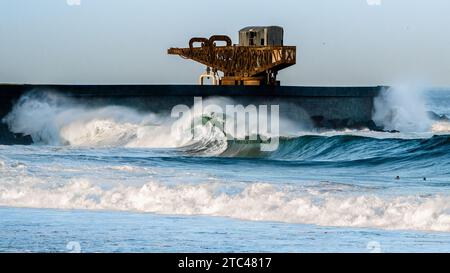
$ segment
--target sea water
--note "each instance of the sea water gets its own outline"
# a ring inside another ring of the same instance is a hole
[[[450,252],[450,123],[447,118],[450,113],[450,91],[414,92],[407,88],[396,88],[375,99],[374,121],[391,132],[379,132],[367,130],[303,130],[301,126],[290,128],[289,134],[281,135],[278,149],[269,153],[248,148],[251,144],[234,142],[220,136],[221,131],[205,125],[203,138],[195,143],[170,135],[169,118],[151,112],[139,112],[133,108],[115,105],[87,106],[42,90],[43,95],[25,95],[4,120],[14,132],[32,136],[34,145],[0,145],[0,252]]]

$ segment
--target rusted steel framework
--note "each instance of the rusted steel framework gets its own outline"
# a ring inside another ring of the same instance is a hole
[[[205,65],[215,73],[222,70],[224,76],[219,82],[222,84],[253,84],[258,85],[263,84],[274,85],[278,84],[276,78],[277,72],[296,63],[296,46],[242,46],[232,45],[232,40],[227,36],[219,35],[215,35],[210,38],[192,38],[189,42],[189,48],[170,48],[167,54],[178,55],[187,59],[191,59]],[[216,42],[224,42],[226,45],[216,45]]]

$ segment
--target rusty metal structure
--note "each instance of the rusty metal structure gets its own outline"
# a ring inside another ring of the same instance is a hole
[[[283,29],[280,27],[248,27],[243,29],[239,33],[240,41],[239,45],[233,45],[231,40],[228,36],[222,35],[213,35],[209,39],[196,37],[189,40],[189,48],[172,48],[168,49],[168,54],[174,55],[178,55],[186,59],[191,59],[207,66],[206,72],[200,76],[199,83],[203,84],[203,78],[211,78],[214,85],[279,85],[280,83],[276,78],[279,71],[296,63],[296,46],[283,46]],[[222,77],[219,76],[219,71],[223,73]]]

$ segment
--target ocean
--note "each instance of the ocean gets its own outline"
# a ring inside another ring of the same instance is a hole
[[[85,105],[42,91],[45,95],[23,97],[3,121],[16,133],[30,135],[34,143],[30,145],[0,145],[0,252],[450,252],[450,91],[441,90],[417,92],[404,87],[389,90],[375,100],[374,121],[387,131],[306,129],[289,120],[282,128],[278,149],[271,151],[261,151],[249,142],[227,140],[223,133],[210,123],[202,124],[202,138],[194,142],[170,134],[169,118],[151,112],[139,112],[130,107],[114,105]]]

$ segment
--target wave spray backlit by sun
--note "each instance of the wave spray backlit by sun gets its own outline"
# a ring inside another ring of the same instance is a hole
[[[408,86],[400,86],[396,87],[392,87],[383,91],[374,101],[374,110],[373,119],[377,125],[382,127],[387,130],[394,130],[402,132],[426,132],[430,130],[432,125],[432,121],[429,117],[425,105],[425,100],[422,93],[419,89],[412,88]]]
[[[129,107],[116,105],[92,105],[53,93],[40,90],[22,96],[11,112],[3,120],[9,127],[12,132],[31,136],[34,143],[49,145],[61,145],[99,147],[130,147],[165,148],[196,147],[208,154],[221,154],[227,147],[227,142],[230,138],[229,132],[224,118],[220,118],[212,106],[221,106],[225,109],[235,104],[232,99],[219,97],[203,100],[204,107],[202,111],[192,111],[192,115],[181,115],[175,119],[168,113],[155,115],[150,108],[144,112]],[[256,119],[250,119],[241,124],[238,119],[236,133],[231,136],[243,139],[251,137],[254,133],[259,137],[273,137],[269,134],[260,134],[261,126],[248,126],[249,122]],[[277,135],[280,133],[288,135],[301,130],[302,126],[301,122],[296,123],[287,119],[282,119],[277,126]],[[195,139],[191,133],[195,131]],[[250,130],[257,127],[258,131]],[[260,122],[260,117],[255,120]],[[273,121],[272,116],[268,120]]]
[[[126,106],[91,104],[46,92],[31,93],[22,97],[4,120],[13,132],[30,135],[37,144],[29,147],[0,146],[3,152],[0,156],[0,206],[42,208],[148,212],[157,214],[218,216],[253,221],[273,221],[327,226],[380,228],[384,229],[437,231],[450,232],[450,201],[448,191],[450,134],[435,135],[434,130],[446,131],[447,120],[434,120],[428,115],[420,96],[403,89],[390,89],[376,99],[374,116],[378,125],[401,132],[397,133],[359,130],[308,131],[288,120],[280,129],[282,136],[277,150],[266,154],[251,148],[251,143],[230,141],[217,124],[222,122],[209,112],[174,121],[169,114],[157,114],[150,109],[144,112]],[[201,138],[193,141],[184,128],[192,122],[192,118],[213,122],[199,123]],[[232,100],[224,98],[213,98],[204,103],[233,104]],[[116,149],[116,147],[173,148],[178,149]],[[220,156],[211,158],[185,156],[190,154]],[[180,128],[179,135],[172,135],[173,126]],[[228,157],[248,157],[237,160]]]
[[[213,105],[225,106],[234,104],[233,100],[228,98],[211,98],[204,101],[204,111],[200,113],[193,111],[194,115],[189,117],[183,116],[178,119],[171,118],[170,113],[162,114],[154,114],[151,108],[144,112],[125,106],[107,104],[103,105],[94,105],[66,97],[43,90],[37,90],[21,97],[12,110],[3,120],[9,127],[12,132],[31,136],[34,143],[49,145],[82,146],[93,147],[133,147],[156,148],[176,148],[189,147],[190,151],[198,154],[219,155],[227,151],[227,155],[243,154],[242,148],[253,149],[249,146],[236,148],[224,130],[223,120],[207,107]],[[374,109],[373,118],[377,125],[387,130],[401,132],[396,134],[366,130],[311,130],[309,122],[291,120],[284,118],[280,119],[279,130],[281,138],[296,138],[307,135],[321,135],[325,136],[342,135],[359,135],[367,137],[384,138],[404,138],[431,137],[435,134],[445,134],[450,132],[450,123],[446,120],[432,120],[426,110],[424,100],[420,92],[408,87],[395,87],[384,91],[374,101]],[[193,140],[190,128],[194,120],[208,121],[196,125],[195,132],[199,134]],[[241,138],[256,132],[242,130],[238,128],[238,132],[245,134],[236,136]]]

